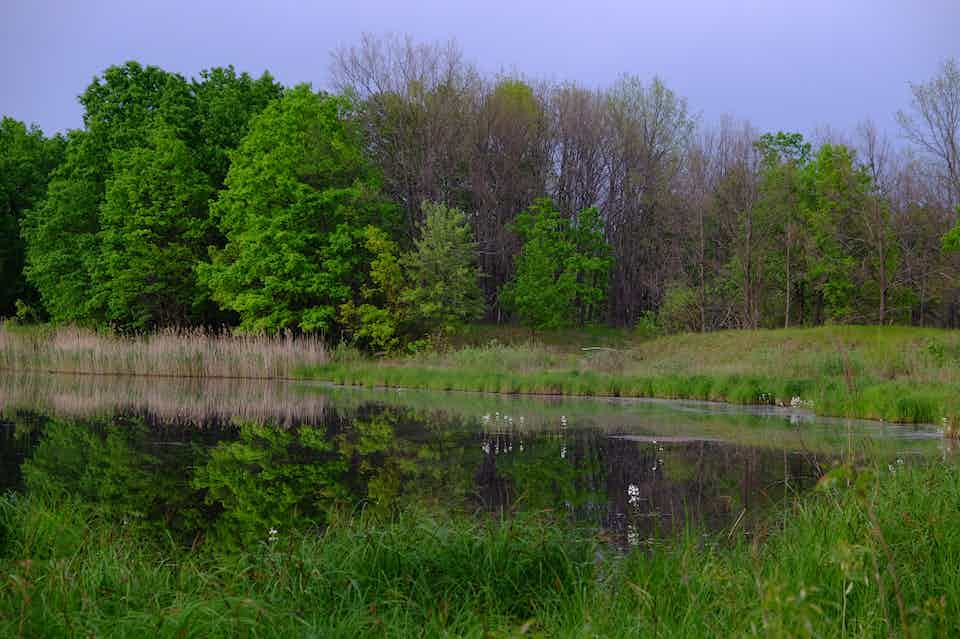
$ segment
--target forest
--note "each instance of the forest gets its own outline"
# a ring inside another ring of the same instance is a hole
[[[952,58],[910,86],[893,139],[868,120],[849,132],[824,128],[807,137],[795,132],[763,131],[733,116],[709,123],[662,81],[625,74],[605,89],[477,71],[456,44],[421,44],[409,38],[364,36],[358,43],[331,52],[329,90],[283,86],[267,73],[257,78],[229,67],[204,70],[194,79],[133,61],[108,68],[80,95],[83,128],[49,136],[35,126],[4,117],[0,130],[0,314],[23,323],[43,321],[133,332],[199,327],[257,333],[308,333],[382,352],[410,348],[478,320],[554,329],[601,324],[670,332],[846,323],[960,326],[960,66]]]

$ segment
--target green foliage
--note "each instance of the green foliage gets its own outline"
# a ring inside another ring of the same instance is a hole
[[[287,329],[309,332],[333,330],[339,306],[353,299],[365,281],[371,259],[365,247],[367,225],[392,226],[396,209],[381,197],[372,171],[363,158],[358,131],[351,119],[353,105],[345,98],[315,94],[304,84],[286,93],[280,101],[271,103],[254,121],[249,134],[234,155],[225,188],[213,208],[228,242],[224,248],[212,252],[212,263],[200,267],[200,276],[218,303],[239,314],[241,330],[274,332]]]
[[[163,326],[198,323],[202,318],[203,294],[196,282],[194,267],[205,255],[213,231],[206,208],[211,192],[207,177],[196,168],[193,156],[184,142],[174,136],[171,129],[158,125],[151,135],[150,146],[115,152],[113,173],[107,183],[105,198],[100,211],[100,257],[92,269],[97,300],[94,304],[104,309],[104,318],[113,325],[128,329],[147,329]]]
[[[62,160],[64,139],[59,136],[47,139],[37,127],[29,127],[11,118],[5,117],[0,122],[0,317],[7,316],[14,312],[17,300],[33,304],[36,300],[36,293],[25,280],[23,273],[25,257],[20,225],[26,211],[38,203],[44,194],[52,172]]]
[[[501,300],[507,308],[516,312],[523,322],[538,328],[559,328],[589,323],[601,318],[606,297],[607,279],[612,263],[599,214],[595,208],[584,209],[574,219],[563,217],[550,199],[540,198],[526,211],[517,216],[513,229],[525,242],[516,260],[516,277],[501,291]]]
[[[418,326],[417,333],[424,334],[437,332],[446,333],[454,331],[465,322],[477,319],[483,314],[483,301],[478,281],[479,273],[476,264],[476,245],[473,241],[470,228],[463,212],[440,203],[424,202],[421,208],[425,216],[412,250],[400,259],[410,286],[404,294],[404,301],[410,305],[413,322]]]
[[[682,284],[674,284],[668,287],[658,313],[659,324],[669,333],[673,333],[694,331],[698,329],[700,320],[699,313],[699,305],[696,291],[689,287]]]
[[[946,251],[960,251],[960,220],[958,220],[954,227],[944,235],[942,242],[943,246]],[[960,215],[960,205],[958,205],[957,210],[958,215]]]
[[[341,319],[357,343],[379,350],[395,350],[404,341],[412,345],[426,336],[436,337],[452,333],[469,320],[477,319],[483,312],[482,297],[478,283],[479,275],[476,265],[476,247],[472,240],[470,229],[462,212],[439,203],[425,202],[421,205],[425,216],[412,250],[400,255],[398,247],[382,230],[372,227],[367,229],[366,248],[373,257],[370,268],[371,285],[363,289],[363,303],[356,305],[351,301],[341,307]]]
[[[26,276],[38,291],[53,321],[114,326],[125,329],[143,329],[163,325],[218,322],[223,317],[207,305],[192,273],[209,245],[222,246],[222,239],[209,219],[208,201],[226,173],[227,153],[245,134],[250,117],[279,95],[280,87],[267,75],[255,81],[245,74],[238,77],[232,68],[207,70],[192,85],[182,77],[155,67],[129,63],[108,68],[82,95],[85,129],[69,133],[65,160],[53,176],[45,198],[26,215],[21,227],[26,244]]]
[[[25,277],[37,289],[44,307],[54,322],[89,323],[95,315],[90,306],[89,297],[93,284],[90,272],[100,254],[97,233],[99,229],[98,212],[103,192],[103,178],[98,168],[100,154],[92,134],[84,131],[70,131],[65,160],[54,173],[43,201],[26,213],[22,223],[22,232],[26,247]]]
[[[866,252],[860,240],[864,235],[861,214],[867,204],[870,181],[864,170],[855,166],[853,153],[844,146],[826,144],[821,147],[813,160],[806,166],[805,177],[808,187],[805,211],[809,228],[810,248],[807,253],[807,272],[810,284],[822,297],[824,309],[828,318],[841,321],[851,319],[857,307],[857,268],[866,258]]]

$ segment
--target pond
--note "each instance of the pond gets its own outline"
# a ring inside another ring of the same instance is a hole
[[[49,491],[98,505],[124,522],[133,521],[189,544],[208,539],[235,546],[264,539],[279,530],[323,525],[331,516],[416,506],[485,517],[509,516],[520,511],[549,511],[574,525],[590,528],[613,544],[624,547],[671,535],[689,525],[714,531],[754,526],[791,508],[794,500],[833,465],[849,459],[876,459],[890,466],[921,463],[948,454],[935,428],[822,419],[794,409],[744,408],[698,402],[503,397],[480,394],[346,389],[308,383],[92,376],[6,375],[0,379],[0,491]]]

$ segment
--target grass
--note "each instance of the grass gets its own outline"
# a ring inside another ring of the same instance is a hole
[[[208,546],[192,550],[111,520],[79,504],[35,496],[0,499],[0,637],[98,636],[221,637],[405,636],[696,637],[706,636],[829,637],[946,636],[960,632],[960,475],[955,465],[902,466],[890,470],[837,468],[824,483],[824,489],[787,504],[764,531],[747,536],[737,527],[713,537],[692,530],[678,539],[643,542],[626,556],[545,514],[498,520],[450,517],[421,510],[402,512],[383,519],[363,514],[336,520],[323,531],[278,531],[276,537],[228,555]]]
[[[304,375],[347,385],[400,387],[523,394],[635,397],[711,400],[744,404],[797,405],[814,410],[819,415],[913,423],[938,423],[957,414],[960,395],[960,332],[902,327],[829,326],[816,328],[723,332],[676,335],[646,341],[623,332],[584,333],[582,340],[568,332],[536,339],[511,331],[478,345],[477,337],[492,334],[472,332],[456,346],[445,351],[381,360],[335,358],[325,365],[304,368]]]
[[[200,378],[243,378],[266,379],[288,378],[296,367],[320,365],[328,361],[328,351],[320,339],[289,336],[273,337],[250,335],[213,334],[199,329],[182,331],[167,330],[139,336],[124,337],[71,327],[20,327],[4,325],[0,328],[0,370]]]
[[[203,331],[165,332],[135,337],[104,335],[82,329],[45,327],[26,329],[7,326],[0,328],[0,370],[210,378],[280,379],[305,377],[352,385],[505,393],[715,400],[741,404],[791,405],[813,409],[818,415],[912,423],[954,423],[960,413],[960,332],[906,327],[833,326],[784,330],[726,331],[645,339],[622,330],[599,329],[537,333],[515,328],[471,327],[449,348],[402,357],[371,360],[348,348],[329,349],[317,338],[214,335]]]

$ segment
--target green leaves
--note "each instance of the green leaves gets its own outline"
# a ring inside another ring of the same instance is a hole
[[[112,326],[127,331],[174,325],[220,323],[226,317],[208,301],[208,294],[198,286],[193,270],[206,255],[208,246],[222,246],[223,240],[207,206],[226,173],[228,151],[244,137],[251,116],[280,94],[280,87],[267,75],[255,81],[245,74],[237,76],[232,68],[207,70],[192,85],[181,76],[150,66],[132,62],[108,68],[82,95],[85,129],[69,133],[65,161],[53,176],[45,198],[24,216],[22,232],[26,245],[26,277],[38,290],[53,321]]]
[[[362,157],[359,135],[351,119],[352,105],[346,98],[314,94],[308,86],[302,84],[271,105],[253,122],[250,133],[235,154],[224,190],[213,209],[228,242],[223,249],[211,251],[212,263],[200,266],[199,275],[221,306],[239,313],[241,330],[274,332],[289,329],[310,332],[324,332],[333,329],[338,307],[351,300],[364,281],[370,260],[364,244],[367,225],[391,226],[395,215],[394,207],[380,196],[373,173]]]
[[[483,312],[482,297],[478,283],[479,275],[476,265],[476,251],[466,219],[461,211],[438,203],[424,202],[422,206],[425,217],[412,251],[400,255],[396,244],[379,228],[369,227],[366,232],[366,247],[373,259],[370,268],[370,285],[362,289],[363,304],[347,303],[340,308],[340,318],[356,343],[379,350],[396,350],[404,340],[411,345],[425,336],[449,334],[467,321],[478,318]]]
[[[200,322],[205,295],[197,286],[193,266],[204,258],[212,229],[207,212],[207,202],[212,193],[207,177],[197,169],[192,153],[168,126],[157,125],[151,133],[151,145],[114,154],[114,174],[107,182],[106,193],[100,214],[100,235],[101,255],[93,270],[96,293],[109,323],[129,329],[140,329]]]
[[[563,217],[550,199],[541,198],[517,218],[513,228],[525,242],[517,258],[515,278],[501,291],[500,298],[505,307],[516,312],[525,323],[540,328],[559,328],[583,324],[600,318],[606,295],[607,278],[612,264],[598,211],[594,208],[586,209],[573,219]]]
[[[34,304],[36,292],[27,284],[23,275],[24,261],[24,247],[19,228],[27,210],[35,205],[42,198],[54,167],[62,160],[64,141],[60,135],[47,140],[37,127],[29,127],[11,118],[4,117],[0,123],[0,318],[14,313],[18,299]]]

